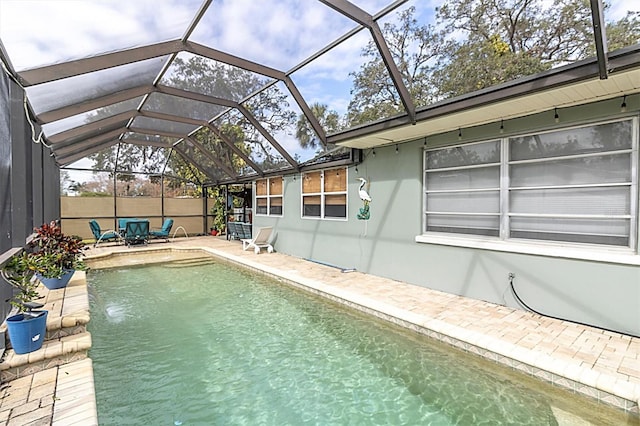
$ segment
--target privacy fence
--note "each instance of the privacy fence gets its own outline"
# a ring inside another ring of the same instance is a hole
[[[212,223],[211,209],[215,200],[211,198],[182,198],[148,197],[80,197],[64,196],[60,198],[62,228],[64,233],[79,236],[86,239],[93,238],[88,222],[94,218],[100,225],[103,230],[117,229],[117,218],[143,218],[149,220],[151,228],[160,228],[165,218],[170,218],[175,221],[170,236],[184,237],[186,233],[190,236],[203,234],[207,232]]]

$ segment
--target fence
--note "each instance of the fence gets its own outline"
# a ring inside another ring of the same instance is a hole
[[[165,218],[172,218],[174,222],[172,233],[179,227],[183,228],[189,236],[205,234],[213,219],[207,214],[214,199],[190,198],[134,197],[68,197],[64,196],[60,198],[62,230],[65,234],[76,235],[86,239],[93,238],[88,222],[92,219],[97,220],[103,230],[117,229],[117,218],[132,217],[149,219],[151,228],[160,228]],[[184,232],[180,231],[176,236],[184,236]]]

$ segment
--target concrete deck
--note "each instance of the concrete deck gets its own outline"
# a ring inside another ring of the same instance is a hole
[[[101,267],[143,263],[150,257],[144,252],[173,249],[183,255],[202,250],[238,263],[291,284],[392,322],[546,381],[632,414],[634,420],[639,412],[640,390],[640,339],[568,322],[561,321],[506,307],[431,290],[409,284],[356,272],[344,273],[338,269],[278,253],[256,255],[253,251],[243,251],[240,241],[227,241],[222,237],[199,237],[176,240],[170,243],[154,242],[144,247],[136,248],[107,244],[91,249],[87,254],[91,262]],[[95,424],[97,418],[91,361],[87,359],[49,370],[42,371],[13,381],[0,394],[0,425],[52,424],[56,425]]]

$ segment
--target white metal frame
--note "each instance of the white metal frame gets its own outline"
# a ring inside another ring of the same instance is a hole
[[[530,133],[516,136],[550,133],[561,130],[594,126],[631,120],[632,124],[632,141],[630,149],[597,153],[577,154],[547,158],[509,161],[509,141],[513,136],[502,138],[500,148],[500,181],[499,188],[466,189],[456,190],[427,190],[427,181],[428,177],[427,160],[428,152],[463,145],[461,144],[424,150],[423,163],[423,235],[416,237],[416,241],[439,243],[439,236],[446,236],[456,245],[489,248],[486,243],[496,249],[494,242],[521,245],[537,245],[536,252],[542,247],[547,246],[552,251],[556,250],[558,245],[580,247],[586,247],[592,249],[605,248],[617,251],[639,253],[638,238],[639,221],[638,204],[639,177],[638,173],[639,155],[639,118],[635,116],[617,119],[595,121],[574,126]],[[524,191],[533,189],[558,188],[575,189],[586,188],[601,188],[604,187],[628,187],[630,192],[630,205],[628,215],[604,215],[570,214],[566,215],[546,214],[513,213],[509,211],[509,195],[512,190]],[[628,154],[631,159],[631,174],[629,182],[619,183],[603,183],[549,186],[511,187],[509,180],[509,167],[514,164],[537,163],[594,156],[621,155]],[[511,217],[552,217],[596,219],[611,218],[629,220],[629,243],[627,247],[595,243],[583,243],[515,238],[510,236],[509,222]],[[480,213],[438,212],[427,210],[427,199],[430,193],[443,193],[492,191],[499,190],[500,194],[499,208],[500,222],[499,237],[459,233],[447,233],[427,230],[427,214],[469,215],[477,216],[488,215],[497,216],[492,213]],[[496,167],[496,162],[478,165],[453,167],[437,169],[437,171],[458,170],[466,170],[482,167]],[[474,144],[494,141],[494,138],[484,141],[474,142]],[[465,238],[469,244],[465,243]]]
[[[320,170],[321,188],[320,192],[314,193],[303,193],[303,185],[304,175],[302,175],[300,185],[300,192],[301,196],[300,203],[300,211],[302,219],[320,220],[331,220],[344,221],[348,220],[348,196],[349,178],[348,167],[344,166],[343,167],[333,168]],[[345,195],[345,217],[338,217],[332,216],[326,217],[325,212],[325,195]],[[343,191],[325,192],[324,187],[324,181],[325,173],[336,171],[337,170],[343,171],[346,175],[345,190]],[[304,196],[320,196],[320,216],[304,216]]]
[[[283,176],[264,178],[267,182],[267,195],[257,195],[256,186],[257,188],[257,181],[253,181],[254,205],[254,213],[256,216],[275,217],[284,217],[284,192],[285,188]],[[282,179],[282,194],[272,195],[271,192],[271,179]],[[279,214],[271,214],[271,200],[274,198],[282,198],[282,206],[281,204],[282,212]],[[267,199],[267,209],[266,213],[258,213],[258,206],[257,199]]]

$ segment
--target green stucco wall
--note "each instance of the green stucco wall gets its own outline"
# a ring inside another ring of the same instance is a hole
[[[423,202],[422,191],[422,163],[424,143],[423,139],[398,145],[398,153],[393,145],[365,151],[363,163],[348,169],[348,220],[318,220],[301,218],[301,193],[300,176],[285,176],[284,191],[284,216],[279,218],[254,216],[254,227],[275,225],[276,239],[275,250],[291,255],[407,282],[455,294],[520,308],[509,287],[509,273],[515,274],[514,284],[519,294],[529,306],[545,314],[640,336],[640,266],[634,265],[515,253],[415,242],[415,236],[421,234]],[[556,125],[552,112],[505,121],[505,135],[499,134],[499,123],[463,130],[462,143],[530,131],[538,131],[568,124],[574,124],[620,116],[620,98],[599,103],[560,110],[561,121]],[[356,216],[362,203],[358,197],[358,177],[365,177],[370,183],[369,190],[372,200],[370,207],[371,218],[367,221],[357,220]],[[457,132],[427,137],[428,147],[459,143]],[[625,115],[638,114],[640,95],[627,97],[628,111]]]

